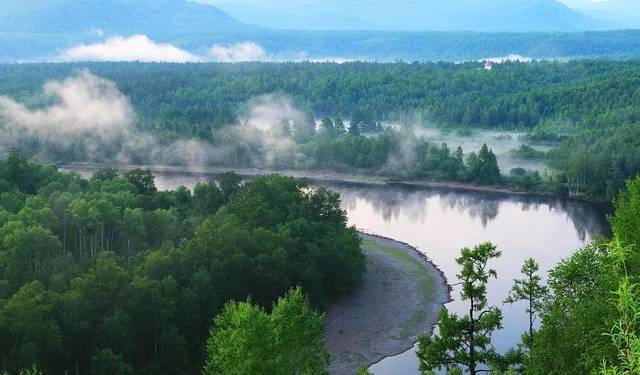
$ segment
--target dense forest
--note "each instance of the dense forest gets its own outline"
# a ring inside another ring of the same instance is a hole
[[[441,125],[483,128],[530,129],[549,121],[556,121],[588,127],[603,126],[608,122],[637,119],[638,90],[637,82],[640,78],[640,61],[577,60],[565,62],[506,63],[496,65],[492,71],[483,71],[481,63],[392,63],[388,64],[353,62],[340,64],[328,63],[293,63],[193,64],[125,63],[29,64],[0,65],[0,93],[24,101],[32,100],[46,81],[63,79],[82,69],[115,82],[120,90],[129,98],[142,122],[152,122],[158,130],[197,134],[198,126],[219,127],[235,122],[239,110],[248,100],[264,94],[283,93],[293,98],[296,105],[317,118],[325,116],[350,118],[357,109],[376,121],[392,120],[404,115],[417,115]],[[181,126],[177,129],[170,129],[173,121]]]
[[[198,184],[192,192],[185,188],[165,192],[157,191],[150,171],[133,170],[123,174],[108,168],[100,170],[89,180],[31,161],[15,151],[0,163],[0,338],[0,369],[13,373],[34,366],[48,374],[74,373],[109,374],[200,374],[208,351],[214,353],[219,342],[225,343],[224,329],[233,329],[234,318],[225,326],[225,314],[248,309],[265,318],[270,310],[270,327],[279,352],[304,347],[287,317],[305,312],[309,320],[297,319],[310,333],[303,338],[307,346],[319,343],[309,337],[321,331],[321,315],[312,309],[324,310],[330,303],[359,285],[366,264],[355,229],[347,226],[337,195],[322,188],[310,189],[303,181],[277,176],[261,177],[246,183],[233,173],[221,173],[214,182]],[[217,327],[221,330],[206,344],[213,317],[221,312]],[[327,361],[321,340],[320,349],[312,362],[323,368]],[[250,296],[248,303],[224,306],[228,300],[246,301]],[[259,329],[263,342],[270,339],[265,329]],[[287,369],[287,363],[277,362],[277,368]]]
[[[0,335],[0,368],[26,375],[46,373],[135,374],[177,373],[237,374],[325,374],[329,359],[322,340],[322,310],[360,283],[365,266],[356,229],[348,227],[337,195],[321,188],[311,188],[302,181],[273,175],[243,183],[236,173],[222,173],[212,182],[198,184],[192,192],[184,188],[163,192],[157,191],[151,172],[137,169],[121,174],[110,168],[101,169],[89,180],[32,161],[14,151],[0,165]],[[441,310],[438,333],[420,338],[418,357],[424,374],[439,368],[476,374],[490,369],[494,374],[637,374],[640,368],[638,258],[640,214],[640,178],[634,179],[614,201],[615,213],[610,217],[613,239],[600,238],[558,264],[549,274],[548,285],[544,285],[535,259],[525,261],[521,279],[516,279],[504,303],[527,303],[521,345],[506,353],[497,353],[491,343],[492,334],[501,327],[501,307],[487,304],[487,285],[500,277],[490,265],[502,252],[489,242],[461,250],[459,258],[462,300],[471,303],[468,317]]]
[[[136,132],[153,135],[160,146],[155,148],[145,139],[122,149],[111,147],[129,136],[125,133],[98,152],[82,135],[75,134],[62,148],[30,134],[10,145],[39,156],[46,148],[45,159],[58,162],[108,160],[107,156],[135,164],[155,163],[194,164],[172,141],[200,139],[213,147],[205,156],[196,158],[198,163],[233,166],[241,165],[352,170],[381,174],[399,170],[393,162],[402,159],[408,166],[401,169],[403,177],[451,179],[451,173],[430,168],[415,149],[406,157],[406,146],[421,143],[419,137],[403,136],[403,142],[389,142],[392,136],[374,141],[369,138],[390,123],[436,126],[447,129],[494,129],[523,131],[528,133],[523,142],[553,147],[546,155],[528,153],[524,156],[543,160],[558,173],[554,176],[537,176],[525,170],[503,171],[502,183],[520,189],[609,201],[624,185],[625,180],[640,172],[638,133],[640,118],[640,64],[636,61],[572,61],[496,64],[492,71],[484,71],[480,63],[352,63],[336,64],[304,63],[264,64],[149,64],[133,63],[0,65],[0,94],[12,98],[34,110],[51,105],[55,100],[40,92],[45,81],[65,79],[83,69],[113,82],[132,105]],[[246,132],[242,125],[256,106],[264,105],[267,100],[276,108],[293,107],[288,128],[272,122],[269,128],[278,127],[277,140],[294,139],[293,147]],[[339,125],[337,131],[324,137],[315,136],[315,120],[330,116]],[[352,122],[367,137],[346,132]],[[346,148],[356,154],[346,158],[333,150]],[[380,153],[375,144],[392,144]],[[159,157],[158,148],[166,154]]]

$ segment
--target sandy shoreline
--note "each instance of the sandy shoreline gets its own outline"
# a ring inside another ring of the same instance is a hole
[[[325,341],[332,360],[330,371],[332,375],[352,375],[360,367],[367,367],[387,357],[403,353],[413,347],[419,335],[431,332],[437,321],[438,310],[450,299],[450,290],[443,273],[424,255],[409,245],[383,237],[361,233],[363,251],[367,257],[367,270],[360,288],[331,307],[325,319]]]

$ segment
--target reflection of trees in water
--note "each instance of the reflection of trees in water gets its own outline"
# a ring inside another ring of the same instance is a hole
[[[392,186],[338,185],[331,185],[327,187],[340,192],[344,209],[352,210],[356,208],[357,200],[361,199],[370,204],[376,214],[380,215],[385,222],[397,219],[401,213],[407,216],[411,221],[424,222],[428,212],[430,200],[437,198],[444,213],[450,210],[465,214],[474,219],[479,219],[484,228],[498,216],[502,203],[509,202],[516,204],[524,212],[537,211],[546,208],[551,212],[556,214],[565,215],[574,225],[577,235],[581,241],[609,232],[603,208],[590,204],[573,201],[527,196],[516,196],[491,193],[471,192],[461,192],[442,189],[423,189],[396,185]]]
[[[440,196],[442,206],[454,210],[454,209],[463,214],[466,212],[472,219],[480,219],[483,226],[484,227],[498,216],[501,200],[481,194],[473,193],[465,193],[450,192]]]
[[[330,186],[328,187],[340,193],[344,209],[355,210],[358,199],[362,199],[370,205],[375,213],[381,216],[385,222],[396,220],[400,217],[401,213],[407,216],[411,221],[420,222],[424,222],[428,211],[424,200],[429,196],[423,192],[407,190],[389,186],[351,186],[347,187],[343,186]]]
[[[552,208],[567,215],[571,220],[581,241],[585,241],[587,237],[593,238],[599,235],[610,236],[610,227],[607,221],[606,216],[607,212],[610,208],[602,206],[592,205],[571,201],[564,201],[558,200]]]
[[[467,215],[474,219],[479,219],[484,227],[498,216],[502,198],[478,193],[443,192],[442,190],[428,189],[421,189],[399,186],[349,186],[333,185],[328,187],[340,192],[344,209],[352,210],[356,208],[357,200],[362,199],[373,208],[374,212],[382,217],[385,222],[397,219],[402,213],[412,221],[417,222],[424,222],[428,213],[430,199],[436,197],[443,211],[454,210]]]

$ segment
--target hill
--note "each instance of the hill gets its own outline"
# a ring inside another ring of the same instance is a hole
[[[606,29],[612,27],[606,23],[580,13],[555,0],[494,0],[487,2],[480,2],[473,0],[452,0],[448,1],[430,0],[405,0],[401,1],[387,0],[352,0],[347,2],[336,0],[319,1],[315,0],[305,0],[293,2],[288,0],[278,0],[267,2],[256,0],[201,0],[217,5],[243,21],[277,29],[350,30],[440,31],[524,32],[529,31],[577,31]]]
[[[455,61],[517,54],[533,58],[575,58],[579,57],[626,58],[639,55],[639,31],[506,33],[502,32],[434,31],[427,32],[338,30],[334,31],[307,30],[303,31],[269,29],[240,21],[214,6],[182,0],[102,0],[35,0],[27,2],[16,0],[0,0],[0,62],[60,60],[67,50],[79,44],[99,44],[114,36],[130,37],[137,34],[145,35],[154,43],[167,43],[181,55],[205,56],[213,44],[225,46],[249,41],[257,43],[266,53],[257,55],[262,59],[277,60],[338,60],[415,61]],[[460,8],[463,0],[453,5],[440,8],[431,18],[443,12],[466,14],[468,23],[459,22],[458,27],[471,24],[468,17],[474,17],[477,29],[484,24],[488,30],[510,22],[515,24],[528,17],[529,28],[546,28],[543,22],[551,22],[552,16],[543,16],[544,10],[557,16],[554,24],[577,30],[588,24],[588,19],[553,1],[545,0],[525,0],[535,5],[536,13],[527,13],[523,8],[516,14],[514,9],[496,11],[494,2],[474,15]],[[378,7],[361,8],[360,16],[374,18],[389,0],[378,0]],[[394,13],[390,10],[388,20],[404,19],[415,24],[419,18],[401,18],[402,6]],[[507,19],[490,18],[490,8]],[[429,23],[434,28],[444,28],[443,21]],[[326,17],[327,22],[342,22],[340,17]],[[137,50],[136,58],[142,53],[137,46],[129,47]],[[153,61],[151,57],[139,59],[143,61]],[[416,5],[418,9],[426,9],[424,5]],[[309,18],[309,28],[314,25]]]
[[[105,36],[143,34],[156,41],[174,43],[186,48],[209,45],[212,41],[210,36],[215,34],[217,41],[225,41],[231,35],[253,32],[257,28],[243,24],[219,9],[213,6],[182,0],[31,0],[27,2],[19,0],[0,0],[0,60],[15,60],[51,57],[60,51],[79,43],[92,43],[104,40]]]

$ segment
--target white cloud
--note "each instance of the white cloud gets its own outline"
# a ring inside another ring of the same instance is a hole
[[[254,42],[248,41],[227,46],[215,44],[207,51],[207,56],[201,56],[179,48],[171,44],[165,43],[157,43],[145,35],[134,35],[129,37],[116,36],[108,38],[104,42],[91,44],[80,44],[65,51],[58,57],[65,61],[130,61],[153,62],[172,62],[176,63],[213,61],[229,63],[266,60],[268,57],[266,52],[261,46]]]
[[[84,130],[103,131],[127,128],[134,116],[134,112],[128,100],[117,88],[113,82],[95,76],[85,71],[61,81],[51,81],[46,83],[43,88],[43,96],[55,104],[45,107],[33,109],[6,96],[0,96],[0,119],[9,124],[20,127],[30,132],[45,136],[55,134],[64,136]]]
[[[518,62],[521,62],[528,63],[532,61],[531,57],[524,56],[516,54],[510,54],[505,56],[495,57],[486,58],[478,60],[479,61],[490,61],[494,63]]]
[[[178,63],[203,61],[203,58],[169,44],[161,43],[157,43],[150,39],[145,35],[135,35],[128,37],[115,36],[108,38],[104,43],[88,44],[82,44],[71,48],[65,51],[61,56],[62,60],[83,61],[130,61],[153,62],[173,62]]]
[[[296,122],[302,122],[306,119],[304,113],[297,109],[293,102],[289,97],[271,94],[267,94],[254,98],[248,103],[249,107],[245,115],[240,116],[240,124],[247,125],[268,132],[273,130],[274,127],[284,123],[289,124]]]
[[[259,45],[253,42],[242,42],[244,43],[239,43],[228,46],[214,45],[210,49],[208,54],[213,60],[221,62],[237,62],[256,61],[265,60],[267,56],[266,51]]]
[[[35,97],[36,106],[28,106],[9,97],[0,96],[0,154],[14,148],[21,148],[28,144],[28,149],[44,160],[58,160],[61,154],[73,155],[77,152],[83,152],[88,161],[104,161],[105,157],[104,151],[110,149],[100,146],[106,144],[121,144],[127,140],[135,114],[128,100],[117,88],[113,82],[92,75],[88,71],[84,71],[61,81],[51,81],[46,83],[41,94]]]

